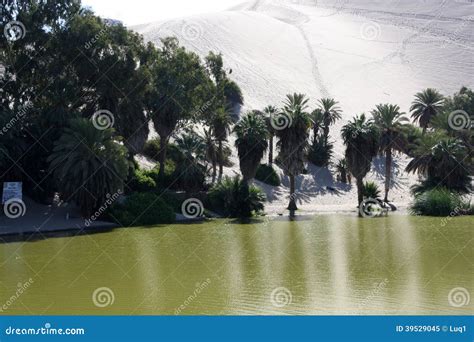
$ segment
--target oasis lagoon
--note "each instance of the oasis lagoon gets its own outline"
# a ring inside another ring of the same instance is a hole
[[[132,314],[179,315],[301,315],[403,315],[459,315],[472,313],[474,308],[470,298],[473,288],[473,217],[447,219],[396,215],[384,218],[362,219],[346,215],[305,217],[291,223],[287,218],[263,219],[249,224],[240,224],[233,221],[218,220],[197,224],[120,229],[94,234],[0,243],[0,304],[3,314],[13,315],[22,314],[57,315],[64,314],[123,315]]]

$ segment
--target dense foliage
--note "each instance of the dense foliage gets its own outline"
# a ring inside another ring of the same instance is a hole
[[[436,216],[457,216],[465,214],[472,214],[469,203],[464,201],[460,195],[445,188],[436,188],[416,195],[414,201],[411,206],[411,212],[417,215]]]
[[[273,167],[270,165],[265,164],[261,164],[258,168],[256,174],[255,179],[272,186],[280,186],[281,183],[280,178]]]
[[[253,185],[249,186],[239,177],[237,176],[233,178],[226,177],[220,182],[210,189],[209,194],[209,200],[211,207],[211,209],[226,217],[237,218],[248,218],[256,214],[263,212],[264,208],[265,196],[261,189]]]
[[[144,226],[158,224],[165,224],[174,223],[176,216],[172,207],[168,205],[162,197],[153,193],[134,193],[126,198],[125,203],[118,203],[113,206],[110,211],[109,216],[121,226],[125,227],[134,226]]]

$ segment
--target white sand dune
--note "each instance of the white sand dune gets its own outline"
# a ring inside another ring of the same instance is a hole
[[[204,57],[210,50],[223,53],[226,66],[232,70],[232,78],[241,86],[245,99],[244,109],[260,109],[269,104],[279,105],[287,93],[302,92],[311,97],[313,107],[318,97],[335,97],[344,111],[344,116],[332,129],[332,139],[335,143],[336,157],[342,157],[344,150],[340,137],[340,128],[356,114],[369,111],[378,103],[398,103],[404,111],[408,110],[414,94],[427,87],[435,87],[449,96],[463,85],[474,87],[474,3],[470,0],[399,0],[395,1],[341,0],[263,0],[243,3],[227,11],[137,26],[133,28],[144,35],[145,39],[159,44],[159,38],[171,35],[177,36],[183,45]],[[313,211],[351,209],[356,196],[355,187],[347,187],[334,181],[327,170],[310,167],[310,174],[298,177],[298,190],[301,208]],[[390,198],[402,208],[410,201],[408,190],[418,177],[402,172],[408,160],[400,155],[396,160],[395,178]],[[269,198],[268,209],[272,212],[282,212],[288,197],[288,183],[285,179],[282,187],[276,188],[264,186]],[[368,178],[377,181],[383,189],[383,159],[376,161]],[[233,156],[237,166],[226,170],[226,175],[238,172],[237,157]],[[337,193],[328,192],[326,186],[337,188]]]

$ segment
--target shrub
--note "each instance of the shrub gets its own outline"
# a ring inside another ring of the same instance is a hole
[[[333,153],[333,144],[325,141],[324,137],[320,136],[314,139],[312,144],[309,149],[308,154],[308,160],[315,165],[319,167],[324,167],[328,166],[332,157]]]
[[[234,178],[226,177],[219,183],[210,190],[208,196],[211,208],[223,216],[237,218],[245,218],[255,214],[261,213],[264,209],[265,194],[263,193],[261,189],[253,185],[248,188],[238,175]]]
[[[115,204],[110,211],[110,217],[123,226],[143,226],[148,225],[173,223],[175,220],[175,214],[172,208],[161,198],[157,194],[151,193],[134,193],[126,198],[125,202],[120,204]]]
[[[363,185],[362,194],[363,192],[363,197],[366,198],[376,199],[380,197],[380,191],[378,186],[373,182],[368,181]]]
[[[160,138],[156,138],[146,142],[143,151],[143,155],[152,160],[157,161],[160,149]],[[177,146],[172,143],[168,143],[166,155],[166,158],[175,162],[182,160],[184,156]]]
[[[447,188],[437,188],[422,193],[415,196],[414,202],[411,206],[411,212],[416,215],[433,216],[449,216],[467,214],[470,212],[470,204],[465,202],[459,194],[450,192]]]
[[[175,163],[171,160],[167,159],[165,163],[165,170],[164,174],[163,179],[160,180],[159,175],[159,166],[157,166],[151,170],[145,171],[145,175],[153,179],[156,184],[156,190],[170,189],[173,188],[176,184],[175,180],[174,175],[176,168]]]
[[[280,186],[281,183],[278,175],[274,169],[271,165],[263,164],[262,164],[258,167],[255,179],[272,186]]]
[[[133,192],[145,192],[154,191],[156,188],[156,183],[154,179],[149,175],[149,172],[143,170],[137,169],[136,169],[133,175],[131,180],[128,184],[128,188],[127,189],[131,190]]]

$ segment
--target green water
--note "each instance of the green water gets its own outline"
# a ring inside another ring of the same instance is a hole
[[[453,288],[462,287],[474,296],[473,217],[455,218],[443,225],[442,219],[402,216],[392,216],[388,218],[362,219],[341,215],[337,216],[320,216],[299,222],[275,221],[244,225],[234,224],[223,221],[191,225],[174,225],[151,228],[122,229],[99,234],[0,244],[0,305],[8,303],[2,314],[176,314],[326,314],[472,314],[474,298],[469,304],[459,307],[451,306],[447,296]],[[108,287],[113,293],[113,302],[105,300],[106,307],[97,307],[92,299],[95,289]],[[17,296],[18,286],[30,280],[30,285]]]

